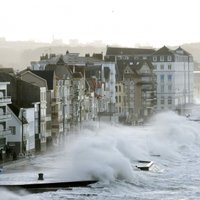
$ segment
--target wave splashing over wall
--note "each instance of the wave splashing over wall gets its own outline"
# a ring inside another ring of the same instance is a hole
[[[76,135],[70,135],[68,138],[65,150],[62,155],[67,159],[62,159],[60,165],[64,168],[67,175],[84,178],[96,178],[100,180],[105,180],[112,181],[118,179],[124,179],[129,181],[135,179],[138,174],[134,172],[133,167],[138,160],[151,160],[153,155],[159,155],[161,160],[165,161],[173,159],[181,159],[183,151],[186,149],[190,151],[194,151],[198,148],[199,140],[199,124],[188,120],[187,118],[179,116],[171,111],[166,113],[161,113],[152,118],[150,126],[136,127],[114,126],[110,126],[106,124],[101,124],[102,128],[95,131],[91,130],[82,130],[82,132]]]

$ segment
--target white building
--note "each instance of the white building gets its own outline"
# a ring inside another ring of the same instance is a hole
[[[8,109],[8,104],[11,104],[11,97],[8,97],[7,94],[7,85],[11,83],[7,82],[0,82],[0,149],[5,148],[3,147],[7,144],[6,137],[7,135],[11,134],[11,130],[9,129],[8,128],[8,122],[11,118],[11,116],[7,109]]]
[[[194,71],[194,75],[193,73],[194,77],[194,103],[199,103],[200,101],[200,71]]]
[[[19,108],[15,107],[12,105],[10,105],[9,110],[12,116],[12,121],[11,119],[8,123],[9,129],[11,130],[11,134],[6,136],[8,146],[13,149],[18,156],[19,153],[24,154],[28,152],[34,152],[35,150],[35,123],[34,112],[34,108]]]
[[[152,55],[152,62],[154,66],[154,70],[157,76],[157,111],[166,110],[175,110],[179,113],[183,113],[182,112],[186,105],[193,103],[193,59],[192,55],[187,52],[180,47],[175,50],[171,50],[165,46],[164,46]]]
[[[109,99],[109,102],[113,105],[114,105],[116,100],[115,99],[116,94],[114,93],[116,93],[115,89],[116,81],[116,74],[115,63],[113,62],[104,62],[102,65],[102,71],[104,75],[102,78],[103,82],[105,82],[105,93],[106,97],[105,98]],[[107,78],[107,75],[106,70],[109,69],[109,75]],[[114,111],[114,107],[113,106],[112,111]],[[109,110],[108,108],[107,110]]]

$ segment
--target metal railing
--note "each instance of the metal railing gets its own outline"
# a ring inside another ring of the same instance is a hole
[[[10,129],[3,129],[5,130],[0,130],[0,137],[3,137],[7,135],[11,135],[11,133],[12,133]]]
[[[0,97],[0,103],[11,103],[11,97],[9,96],[3,96],[5,97]]]
[[[11,118],[11,114],[9,113],[2,113],[4,114],[0,114],[0,120],[12,119]]]

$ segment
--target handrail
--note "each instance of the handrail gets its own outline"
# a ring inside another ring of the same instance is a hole
[[[11,102],[11,96],[3,96],[5,97],[0,97],[0,103],[7,102]]]

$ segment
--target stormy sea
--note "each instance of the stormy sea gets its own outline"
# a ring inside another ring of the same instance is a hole
[[[200,122],[191,120],[184,116],[180,116],[173,112],[165,112],[157,115],[152,118],[147,125],[135,127],[131,127],[116,125],[101,124],[96,126],[91,126],[83,130],[78,134],[72,134],[67,136],[64,147],[48,153],[48,154],[38,156],[18,165],[14,164],[4,169],[0,176],[0,184],[8,184],[26,182],[37,182],[37,175],[42,172],[44,175],[44,181],[65,181],[88,180],[98,180],[98,182],[87,187],[81,187],[36,193],[31,193],[24,191],[9,191],[5,189],[0,189],[1,199],[8,200],[42,200],[51,199],[56,200],[60,199],[93,200],[134,200],[162,200],[160,199],[173,200],[200,199],[200,172],[199,168],[200,164]],[[148,161],[153,161],[153,164],[149,171],[140,170],[137,166],[139,160]]]

